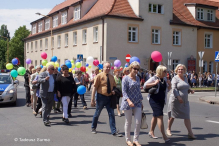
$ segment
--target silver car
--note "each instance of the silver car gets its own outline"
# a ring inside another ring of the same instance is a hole
[[[13,81],[13,79],[10,74],[11,73],[0,73],[0,105],[3,104],[10,103],[14,106],[16,106],[17,94],[17,87],[19,83],[19,81],[17,80]]]

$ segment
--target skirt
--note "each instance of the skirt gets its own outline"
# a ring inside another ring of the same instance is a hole
[[[151,107],[153,111],[153,116],[156,117],[163,116],[163,112],[165,101],[166,100],[161,101],[163,100],[155,100],[152,98],[150,98],[149,101]]]

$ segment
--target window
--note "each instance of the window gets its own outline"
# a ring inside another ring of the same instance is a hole
[[[67,23],[67,12],[63,12],[61,18],[61,23],[62,25]]]
[[[40,50],[42,50],[42,40],[40,40]]]
[[[213,21],[213,10],[208,10],[207,13],[207,20],[209,21]]]
[[[87,29],[83,30],[83,44],[87,44],[87,30],[85,30]]]
[[[98,27],[94,27],[93,30],[93,42],[98,42]]]
[[[138,42],[138,28],[136,27],[129,27],[129,42]]]
[[[73,32],[73,45],[77,45],[77,32]]]
[[[212,73],[213,73],[213,62],[209,62],[209,72]]]
[[[35,41],[35,51],[37,51],[37,41]]]
[[[163,13],[163,6],[158,4],[149,4],[149,12],[154,13],[164,14]]]
[[[54,37],[52,37],[52,48],[54,48]]]
[[[36,32],[36,25],[35,23],[32,27],[32,34],[35,34]]]
[[[59,49],[61,46],[61,36],[59,34],[58,38],[58,42],[57,40],[58,44],[57,43]]]
[[[48,38],[46,38],[45,41],[45,49],[48,49]]]
[[[80,19],[80,5],[79,7],[75,7],[74,12],[74,20],[76,20]]]
[[[205,48],[212,48],[212,34],[205,34]]]
[[[54,16],[53,19],[53,28],[58,26],[58,16]]]
[[[160,30],[158,29],[152,29],[152,44],[160,44]]]
[[[204,61],[203,66],[203,72],[207,72],[207,63],[208,62]]]
[[[37,66],[37,60],[35,60],[35,66]]]
[[[31,51],[33,51],[33,42],[31,42]]]
[[[39,22],[38,27],[38,32],[42,32],[42,22]]]
[[[50,27],[50,19],[46,19],[45,22],[45,30],[48,30]]]
[[[68,34],[65,34],[65,46],[68,46]]]
[[[173,45],[181,45],[181,32],[179,31],[173,31]]]
[[[200,20],[204,20],[204,10],[199,8],[197,10],[197,19]]]
[[[26,51],[29,52],[29,43],[26,43],[26,49],[27,47]]]
[[[42,64],[42,60],[40,60],[40,66]]]
[[[171,69],[175,70],[176,66],[181,63],[180,62],[179,60],[173,60],[173,64],[172,62],[173,68]]]

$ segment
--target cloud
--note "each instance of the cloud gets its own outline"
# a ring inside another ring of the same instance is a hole
[[[7,27],[10,33],[10,37],[12,38],[13,37],[16,30],[21,26],[26,25],[27,29],[31,30],[31,26],[30,23],[42,17],[34,13],[40,12],[42,14],[47,15],[51,9],[0,9],[0,25],[4,25],[3,24],[7,25]]]

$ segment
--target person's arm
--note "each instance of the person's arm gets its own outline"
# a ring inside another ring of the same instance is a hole
[[[158,79],[154,81],[154,77],[151,77],[151,78],[147,80],[144,84],[143,88],[146,89],[150,88],[158,84],[159,82],[159,80]]]
[[[127,78],[124,78],[122,81],[122,92],[124,100],[127,101],[130,107],[134,107],[134,105],[132,101],[131,101],[129,96],[128,96],[127,92],[129,89],[128,84],[129,84],[127,80]]]
[[[42,72],[39,76],[38,81],[36,82],[41,83],[45,83],[48,79],[49,81],[49,76],[45,77],[43,77],[44,72],[43,74]]]
[[[94,84],[92,92],[91,101],[91,107],[94,107],[95,105],[95,93],[96,93],[99,86],[100,81],[99,78],[101,77],[97,76],[96,77],[94,81]]]
[[[182,102],[183,104],[183,101],[178,92],[177,85],[178,83],[175,77],[174,77],[171,82],[172,86],[173,93],[176,99],[177,98],[181,104]]]

